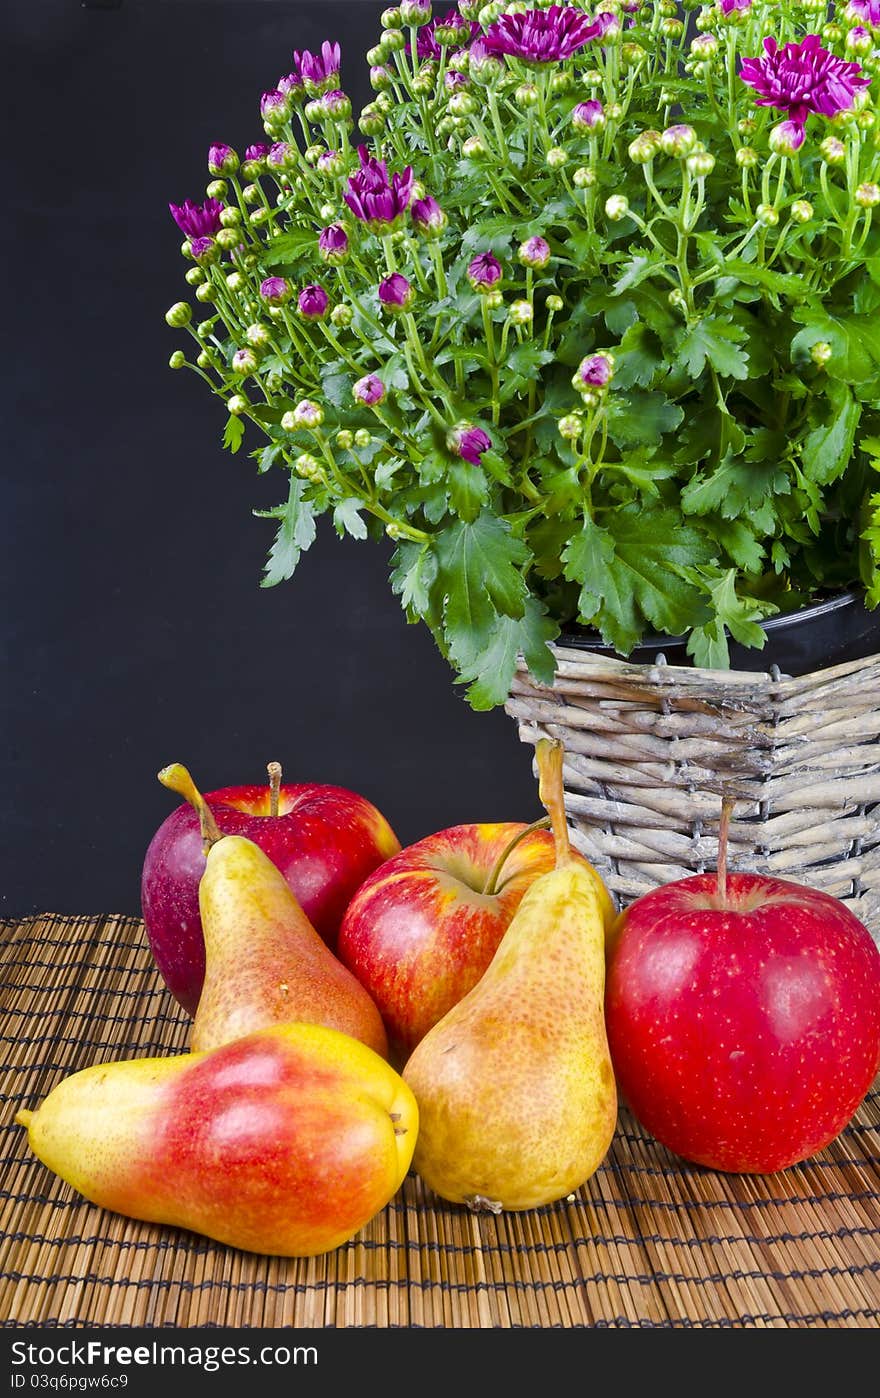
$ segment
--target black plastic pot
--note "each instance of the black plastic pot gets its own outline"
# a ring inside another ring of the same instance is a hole
[[[730,668],[752,672],[769,672],[775,664],[783,675],[797,676],[880,653],[880,608],[872,612],[867,609],[862,591],[847,591],[837,596],[790,613],[770,617],[761,624],[768,637],[763,650],[743,646],[729,639]],[[635,664],[654,664],[661,652],[669,665],[693,666],[693,661],[686,651],[687,637],[650,635],[626,657],[621,657],[590,628],[573,626],[563,629],[557,644],[628,660]]]

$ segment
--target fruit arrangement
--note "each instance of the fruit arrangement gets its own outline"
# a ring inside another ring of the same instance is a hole
[[[35,1109],[17,1113],[36,1157],[93,1203],[126,1216],[187,1229],[244,1251],[292,1257],[325,1254],[352,1238],[391,1201],[411,1169],[442,1199],[473,1210],[528,1210],[556,1202],[586,1184],[609,1153],[622,1103],[657,1141],[684,1160],[722,1171],[767,1173],[787,1168],[829,1145],[851,1120],[880,1068],[880,950],[863,924],[838,899],[792,882],[726,871],[730,801],[722,802],[717,871],[668,883],[617,911],[599,873],[571,846],[564,804],[562,744],[544,737],[536,744],[539,796],[548,816],[535,823],[460,824],[403,848],[383,815],[359,794],[330,786],[282,786],[279,764],[269,763],[269,787],[223,788],[203,795],[180,763],[161,769],[158,780],[184,800],[157,831],[145,855],[142,888],[145,933],[159,976],[191,1019],[184,1053],[93,1065],[64,1078]]]

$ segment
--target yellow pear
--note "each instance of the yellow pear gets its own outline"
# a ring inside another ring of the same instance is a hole
[[[536,879],[523,898],[489,966],[474,988],[425,1035],[405,1064],[402,1075],[418,1102],[420,1128],[412,1165],[428,1186],[445,1200],[495,1212],[535,1208],[557,1200],[580,1187],[602,1163],[613,1138],[617,1117],[617,1096],[604,1019],[605,962],[603,901],[595,873],[574,857],[569,843],[562,786],[563,745],[543,738],[537,746],[541,799],[551,817],[556,847],[556,868]]]
[[[223,835],[186,768],[174,763],[159,773],[160,782],[189,799],[200,815],[206,864],[199,883],[199,906],[205,944],[205,979],[193,1021],[189,1046],[192,1051],[206,1051],[271,1024],[301,1022],[325,1025],[358,1039],[385,1059],[388,1054],[387,1036],[381,1015],[368,991],[330,949],[309,920],[281,871],[255,842],[241,835]]]
[[[94,1204],[132,1218],[189,1229],[227,1245],[252,1252],[285,1256],[310,1256],[335,1249],[350,1238],[391,1200],[406,1176],[418,1127],[417,1109],[412,1094],[389,1064],[361,1042],[326,1026],[297,1023],[271,1026],[208,1052],[96,1064],[62,1079],[33,1111],[21,1109],[15,1120],[28,1130],[30,1148],[44,1164]]]

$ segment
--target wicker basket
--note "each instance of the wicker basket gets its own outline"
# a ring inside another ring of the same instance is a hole
[[[564,742],[566,805],[574,844],[601,871],[619,907],[659,884],[715,868],[722,793],[735,798],[730,825],[729,868],[762,872],[818,887],[845,901],[880,942],[880,654],[792,678],[771,672],[715,671],[668,665],[660,654],[655,664],[639,665],[557,645],[558,670],[552,688],[535,682],[521,661],[506,706],[526,744],[548,735]]]

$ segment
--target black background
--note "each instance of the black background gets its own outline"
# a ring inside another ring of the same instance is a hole
[[[343,44],[342,80],[357,113],[371,98],[365,52],[379,38],[381,5],[370,0],[126,0],[114,7],[83,6],[76,0],[4,0],[0,30],[5,127],[5,213],[2,230],[3,307],[2,696],[0,703],[0,916],[42,911],[140,913],[139,874],[149,839],[177,801],[155,781],[160,766],[184,761],[203,790],[264,779],[267,761],[280,760],[286,780],[336,783],[361,792],[379,806],[404,844],[458,822],[535,818],[540,814],[528,748],[505,712],[473,713],[426,629],[408,625],[387,581],[391,545],[339,539],[327,519],[293,579],[268,590],[259,587],[275,524],[251,514],[286,497],[285,478],[277,469],[260,478],[244,447],[235,457],[221,449],[224,407],[193,374],[168,369],[168,355],[192,342],[165,324],[166,307],[190,293],[168,202],[204,198],[207,147],[215,139],[238,148],[263,139],[259,95],[289,69],[292,49],[316,49],[326,37]]]

